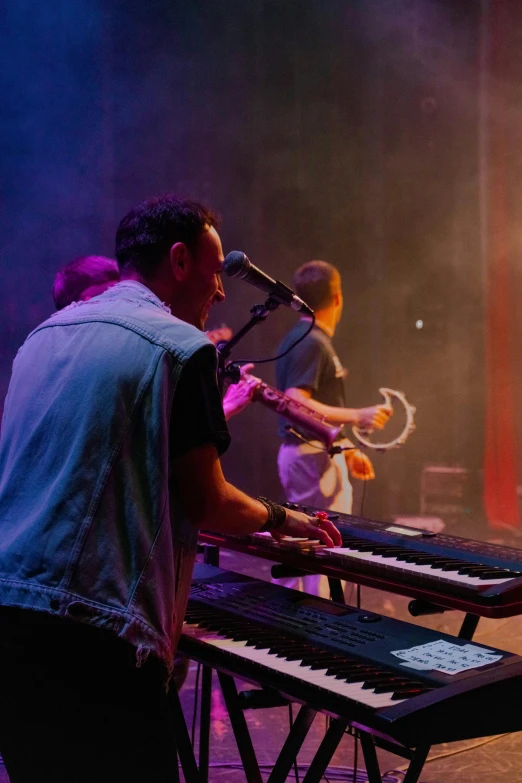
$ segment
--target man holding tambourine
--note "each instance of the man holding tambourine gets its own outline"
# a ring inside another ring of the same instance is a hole
[[[288,396],[306,405],[325,417],[329,424],[351,424],[363,430],[380,429],[386,424],[392,412],[392,405],[384,404],[356,409],[346,407],[344,385],[345,372],[331,342],[342,313],[343,301],[340,275],[337,269],[324,261],[312,261],[300,267],[294,275],[293,287],[296,293],[315,311],[316,321],[313,329],[290,353],[277,361],[277,387]],[[279,476],[289,502],[347,513],[352,510],[352,490],[348,475],[365,480],[374,478],[373,466],[367,455],[355,448],[330,456],[322,443],[312,440],[294,426],[289,433],[287,420],[281,418],[279,433],[282,439],[278,460]],[[310,319],[304,318],[285,337],[277,353],[282,353],[310,328]],[[340,432],[338,445],[351,446]]]

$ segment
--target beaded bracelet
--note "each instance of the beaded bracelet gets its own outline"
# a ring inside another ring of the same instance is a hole
[[[264,505],[268,512],[268,519],[260,530],[259,532],[269,532],[280,527],[285,523],[287,514],[286,509],[282,506],[262,496],[258,496],[256,499]]]

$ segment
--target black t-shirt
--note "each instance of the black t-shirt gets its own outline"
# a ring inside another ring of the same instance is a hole
[[[290,388],[300,388],[310,391],[313,398],[319,402],[334,407],[346,407],[344,379],[346,374],[327,334],[315,325],[311,332],[286,356],[277,361],[276,376],[277,388],[283,391]],[[279,348],[278,353],[283,352],[310,327],[309,321],[302,320],[287,334]],[[288,434],[285,429],[289,422],[286,418],[280,417],[279,434],[285,441],[296,442],[299,440]]]
[[[223,454],[230,444],[230,436],[217,383],[216,369],[217,363],[215,346],[209,345],[198,350],[188,361],[183,369],[175,391],[172,411],[170,452],[172,457],[180,457],[192,448],[211,442],[215,444],[219,455]]]

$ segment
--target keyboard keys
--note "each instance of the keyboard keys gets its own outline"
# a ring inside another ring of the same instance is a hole
[[[267,649],[259,650],[248,646],[243,642],[235,642],[230,639],[217,636],[209,632],[208,636],[198,634],[198,641],[211,645],[239,658],[263,665],[268,669],[284,674],[311,685],[322,688],[326,691],[348,698],[374,709],[380,709],[398,703],[401,699],[394,698],[394,694],[386,693],[377,694],[371,689],[363,689],[364,681],[339,681],[326,676],[325,670],[314,670],[309,667],[301,667],[298,661],[289,661],[271,654]],[[185,626],[184,633],[190,634],[190,626]]]
[[[475,575],[470,573],[458,573],[463,568],[482,568],[465,561],[449,561],[443,557],[439,563],[435,557],[411,552],[393,557],[389,556],[384,557],[369,550],[369,545],[365,545],[364,550],[342,547],[335,549],[326,549],[320,550],[316,553],[318,557],[339,562],[362,561],[381,567],[385,569],[396,569],[400,572],[415,574],[421,577],[426,576],[431,578],[438,577],[451,582],[472,588],[478,586],[483,587],[489,584],[500,584],[504,581],[509,581],[517,576],[501,576],[493,569],[482,571]]]
[[[256,663],[261,663],[271,669],[297,678],[309,684],[324,688],[329,692],[346,696],[368,706],[379,708],[400,701],[397,692],[406,694],[416,692],[423,685],[404,677],[397,677],[392,671],[356,660],[351,660],[333,651],[329,651],[303,639],[290,637],[222,612],[210,611],[204,607],[200,608],[189,606],[184,632],[193,634],[199,640]],[[341,624],[339,630],[329,627],[327,631],[335,636],[345,627]]]

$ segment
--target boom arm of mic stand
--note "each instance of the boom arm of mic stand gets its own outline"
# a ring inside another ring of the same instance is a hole
[[[226,362],[230,355],[232,350],[243,338],[247,334],[257,325],[265,320],[269,313],[277,309],[281,303],[276,297],[270,296],[263,305],[254,305],[250,311],[252,316],[248,322],[228,341],[218,347],[218,381],[222,393],[225,378],[230,378],[232,383],[238,383],[240,378],[237,372],[229,372],[225,366]]]

